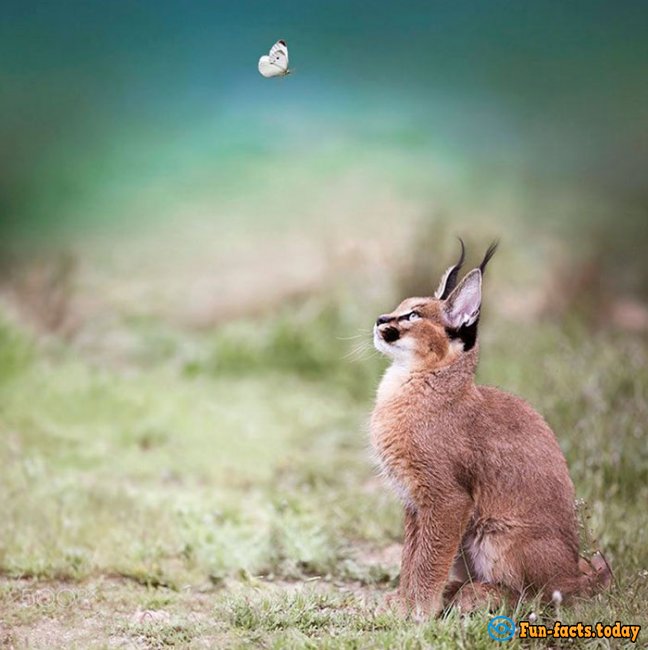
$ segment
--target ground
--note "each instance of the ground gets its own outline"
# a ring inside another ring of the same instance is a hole
[[[144,314],[123,307],[142,301],[101,283],[100,265],[80,278],[82,325],[62,307],[61,330],[46,332],[25,299],[21,317],[4,301],[0,330],[0,645],[16,648],[157,648],[166,647],[367,648],[500,648],[487,634],[488,612],[461,619],[456,613],[420,625],[376,610],[385,593],[397,584],[401,530],[400,505],[377,478],[368,455],[366,423],[383,361],[371,352],[368,331],[385,298],[329,286],[309,293],[291,285],[275,308],[231,314],[222,307],[197,326],[188,319],[168,317],[165,296],[158,311]],[[508,612],[516,621],[533,611],[539,620],[648,624],[648,460],[645,433],[648,416],[648,348],[645,333],[587,324],[580,319],[541,317],[523,320],[498,289],[497,270],[489,278],[494,288],[482,323],[479,380],[524,396],[547,417],[565,451],[578,495],[584,552],[602,547],[616,572],[612,590],[588,602],[543,610],[532,602]],[[523,647],[517,637],[507,647]]]

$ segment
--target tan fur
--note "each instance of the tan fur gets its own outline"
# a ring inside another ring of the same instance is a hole
[[[478,345],[464,353],[463,343],[447,334],[444,301],[433,298],[409,298],[375,327],[376,348],[394,357],[380,384],[371,421],[371,440],[383,473],[403,502],[405,510],[405,532],[399,589],[392,599],[402,610],[414,610],[419,616],[436,615],[444,607],[444,596],[465,609],[487,601],[496,606],[504,597],[539,592],[548,601],[556,589],[564,596],[592,594],[600,585],[610,583],[609,569],[595,566],[589,570],[579,567],[578,537],[574,506],[574,490],[563,454],[548,424],[524,400],[494,388],[475,385],[474,376],[478,358]],[[387,328],[396,328],[399,338],[391,343],[384,340]],[[397,319],[415,310],[415,320]],[[447,584],[452,569],[454,583]]]

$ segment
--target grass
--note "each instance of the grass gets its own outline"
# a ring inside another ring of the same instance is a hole
[[[347,357],[355,343],[345,339],[367,325],[363,314],[334,301],[291,304],[271,317],[233,322],[209,334],[191,334],[153,321],[131,320],[124,325],[135,342],[127,363],[114,367],[85,357],[73,344],[32,339],[4,321],[0,328],[0,572],[0,643],[19,648],[127,647],[408,648],[500,648],[487,634],[488,613],[460,619],[453,615],[421,625],[374,612],[384,592],[397,582],[400,507],[375,477],[366,452],[366,420],[383,362],[373,357],[357,360]],[[580,324],[539,323],[532,327],[487,317],[483,327],[480,379],[524,396],[547,416],[565,451],[582,505],[584,547],[603,547],[616,570],[616,584],[610,593],[559,612],[535,610],[546,620],[648,624],[648,449],[644,438],[648,412],[648,345],[644,337],[605,331],[586,333]],[[616,647],[602,641],[586,647]],[[523,647],[517,638],[507,647]]]

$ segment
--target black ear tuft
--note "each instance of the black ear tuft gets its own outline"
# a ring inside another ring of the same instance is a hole
[[[461,247],[461,251],[459,259],[452,268],[448,274],[444,290],[440,298],[441,300],[445,300],[456,286],[459,273],[463,265],[465,257],[465,247],[462,239],[458,237]]]
[[[498,239],[492,243],[490,245],[487,250],[483,259],[479,266],[480,271],[483,275],[486,267],[488,263],[498,248],[499,243]]]

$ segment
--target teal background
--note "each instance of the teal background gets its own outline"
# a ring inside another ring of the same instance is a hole
[[[459,170],[458,193],[478,202],[497,189],[528,194],[530,202],[557,189],[576,188],[621,210],[629,223],[645,219],[648,154],[648,8],[645,2],[380,2],[105,2],[4,2],[0,33],[0,211],[5,242],[70,233],[102,223],[151,219],[187,199],[209,202],[252,190],[258,166],[276,169],[276,184],[290,187],[293,170],[308,168],[318,175],[317,157],[323,155],[333,167],[371,150],[391,170],[394,152],[424,165],[428,157]],[[279,37],[288,40],[294,76],[281,80],[265,80],[256,71],[257,58]]]

